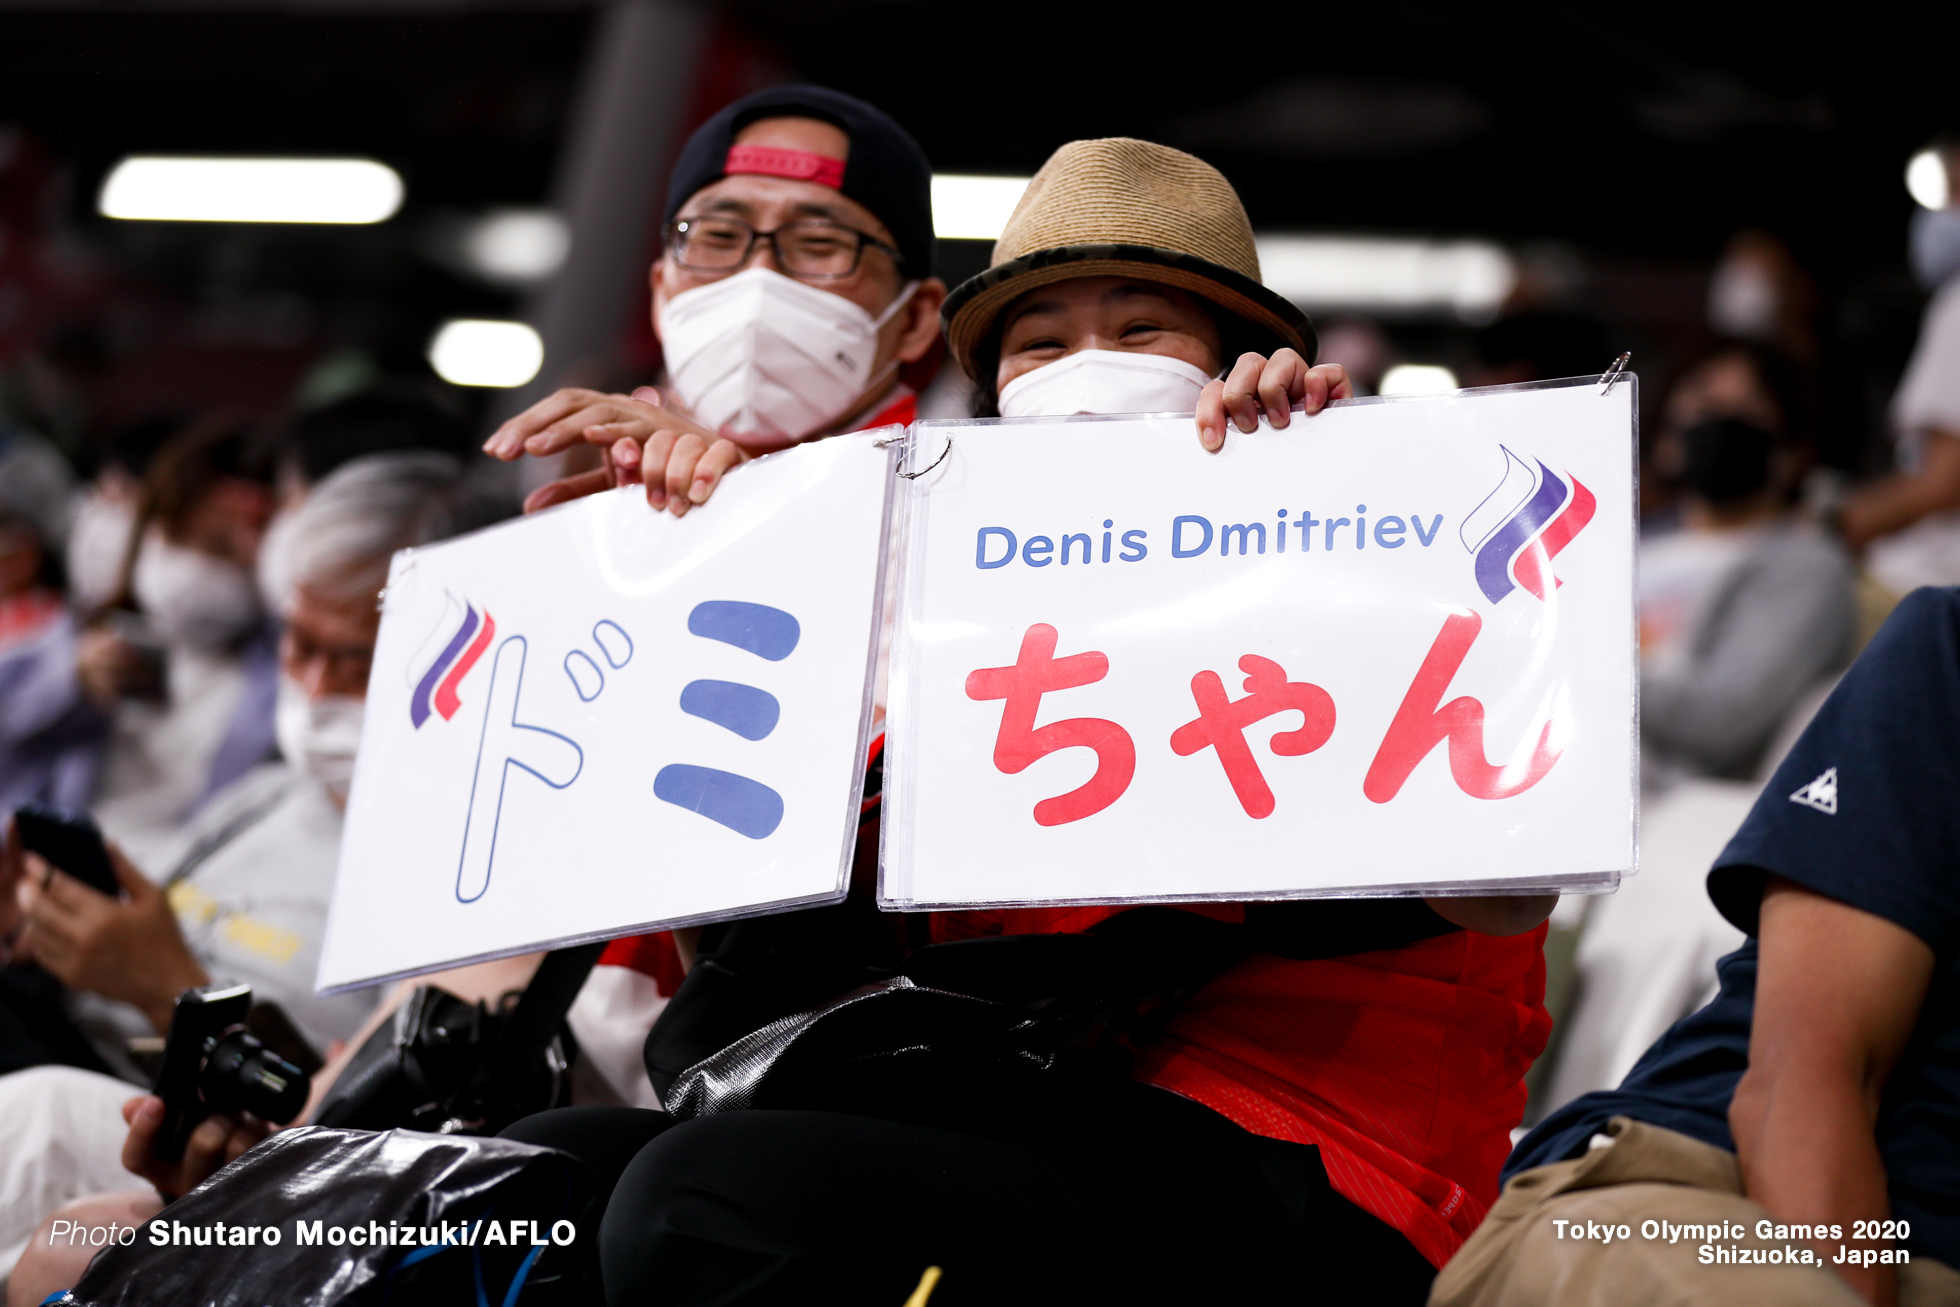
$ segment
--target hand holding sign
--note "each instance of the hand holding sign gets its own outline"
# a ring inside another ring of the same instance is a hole
[[[906,571],[894,671],[883,898],[892,907],[1606,887],[1633,868],[1632,389],[1571,386],[1335,407],[1292,433],[1245,432],[1217,455],[1196,451],[1176,418],[926,425],[919,442],[952,453],[907,492]],[[1036,448],[1052,474],[1033,486],[1017,473]]]
[[[725,473],[751,456],[695,419],[667,395],[652,387],[640,387],[628,396],[571,388],[560,390],[504,423],[483,445],[485,452],[506,461],[529,455],[548,458],[585,443],[606,451],[607,466],[548,483],[528,496],[524,509],[533,513],[580,497],[631,484],[644,484],[648,504],[681,515],[709,498]]]
[[[841,898],[855,841],[892,453],[866,435],[842,437],[755,462],[723,487],[716,512],[684,521],[650,511],[637,490],[601,495],[396,558],[389,584],[320,980],[329,989],[560,944]]]
[[[1283,347],[1269,359],[1257,353],[1242,354],[1225,377],[1209,382],[1201,392],[1195,416],[1201,443],[1208,451],[1223,448],[1228,421],[1242,433],[1254,432],[1262,416],[1277,430],[1291,425],[1291,404],[1300,403],[1306,416],[1317,414],[1329,403],[1354,397],[1351,381],[1340,364],[1324,364],[1310,367],[1297,351]]]

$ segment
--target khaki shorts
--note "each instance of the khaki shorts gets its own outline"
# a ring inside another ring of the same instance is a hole
[[[1804,1241],[1761,1241],[1754,1227],[1770,1213],[1742,1195],[1739,1168],[1734,1155],[1667,1129],[1619,1117],[1605,1131],[1614,1141],[1579,1158],[1530,1170],[1513,1177],[1481,1226],[1442,1271],[1433,1285],[1429,1307],[1723,1307],[1764,1304],[1782,1307],[1862,1307],[1863,1301],[1828,1265],[1703,1263],[1703,1247],[1801,1251]],[[1917,1257],[1899,1269],[1900,1307],[1960,1307],[1960,1274],[1938,1261]],[[1742,1227],[1743,1235],[1711,1241],[1690,1235],[1670,1241],[1663,1226],[1654,1238],[1643,1237],[1642,1224],[1652,1221],[1679,1226],[1728,1224]],[[1569,1223],[1562,1238],[1554,1221],[1574,1222],[1581,1230],[1626,1229],[1628,1238],[1576,1237]]]

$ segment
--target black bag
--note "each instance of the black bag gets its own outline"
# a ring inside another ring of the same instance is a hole
[[[907,1120],[926,1108],[933,1115],[954,1111],[973,1094],[997,1095],[1001,1083],[1052,1068],[1063,1044],[1062,1030],[1005,1005],[918,985],[903,975],[862,988],[812,1011],[785,1017],[740,1039],[681,1073],[663,1101],[670,1116],[683,1120],[730,1111],[790,1107],[812,1110],[840,1110]]]
[[[569,1068],[578,1048],[564,1017],[605,945],[591,944],[548,953],[522,995],[507,995],[496,1010],[479,1001],[470,1004],[434,986],[418,987],[396,1011],[393,1021],[376,1030],[354,1055],[315,1114],[315,1124],[345,1129],[384,1130],[398,1127],[452,1134],[494,1134],[523,1116],[566,1104],[569,1094]]]
[[[643,1047],[643,1061],[653,1087],[666,1103],[676,1076],[695,1063],[786,1014],[809,1010],[867,983],[891,976],[904,951],[892,927],[898,919],[878,912],[872,901],[854,896],[838,904],[712,925],[703,930],[692,967],[654,1024]]]
[[[596,1237],[596,1231],[568,1229],[587,1201],[590,1185],[582,1167],[563,1153],[499,1139],[467,1139],[399,1131],[368,1133],[309,1127],[281,1132],[257,1146],[137,1230],[132,1244],[105,1247],[70,1293],[55,1301],[63,1307],[350,1307],[388,1302],[430,1304],[575,1302],[585,1292],[576,1240]]]
[[[661,1090],[669,1114],[681,1119],[749,1108],[835,1110],[926,1122],[997,1116],[1018,1098],[1038,1098],[1044,1090],[1028,1077],[1062,1071],[1109,1078],[1126,1073],[1132,1051],[1155,1035],[1190,994],[1255,950],[1293,958],[1331,957],[1400,945],[1456,929],[1415,898],[1247,905],[1242,926],[1167,907],[1140,907],[1108,919],[1087,933],[980,938],[921,947],[893,969],[860,976],[864,983],[837,998],[779,1016],[696,1061]],[[758,986],[750,985],[739,1008],[684,1014],[693,1030],[754,1019]],[[663,1044],[663,1024],[688,992],[685,984],[648,1038],[649,1073]]]
[[[1242,956],[1242,939],[1233,928],[1186,914],[1152,910],[1109,932],[986,938],[927,946],[915,952],[898,971],[812,1009],[779,1018],[698,1062],[678,1077],[662,1099],[671,1115],[683,1119],[734,1110],[781,1107],[854,1112],[902,1120],[960,1119],[977,1110],[998,1116],[1001,1103],[1034,1090],[1031,1078],[1066,1067],[1078,1073],[1118,1075],[1127,1064],[1127,1047],[1146,1034],[1183,996]]]

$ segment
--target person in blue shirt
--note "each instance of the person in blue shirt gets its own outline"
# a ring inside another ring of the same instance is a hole
[[[1431,1307],[1494,1303],[1960,1303],[1960,1138],[1960,588],[1926,588],[1909,595],[1851,669],[1777,771],[1707,879],[1713,903],[1751,938],[1720,964],[1718,996],[1663,1035],[1615,1090],[1588,1094],[1554,1112],[1519,1143],[1505,1166],[1506,1189],[1488,1219],[1436,1281]]]

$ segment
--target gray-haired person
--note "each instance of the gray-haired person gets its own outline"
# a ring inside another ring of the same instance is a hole
[[[0,1269],[11,1268],[33,1226],[48,1209],[73,1197],[132,1183],[119,1160],[127,1129],[120,1110],[142,1080],[123,1052],[127,1036],[165,1031],[176,994],[185,988],[224,980],[250,983],[256,1000],[277,1002],[304,1036],[326,1055],[355,1034],[376,1002],[376,990],[320,997],[313,990],[379,619],[376,602],[393,552],[487,524],[505,511],[470,488],[460,463],[440,454],[376,455],[350,463],[323,481],[298,508],[264,565],[270,589],[284,598],[276,735],[286,760],[257,767],[212,800],[183,832],[178,847],[146,875],[111,848],[125,898],[102,895],[9,842],[0,869],[0,937],[14,935],[14,959],[33,959],[68,986],[69,1007],[105,1064],[124,1076],[46,1065],[0,1078],[0,1183]]]

